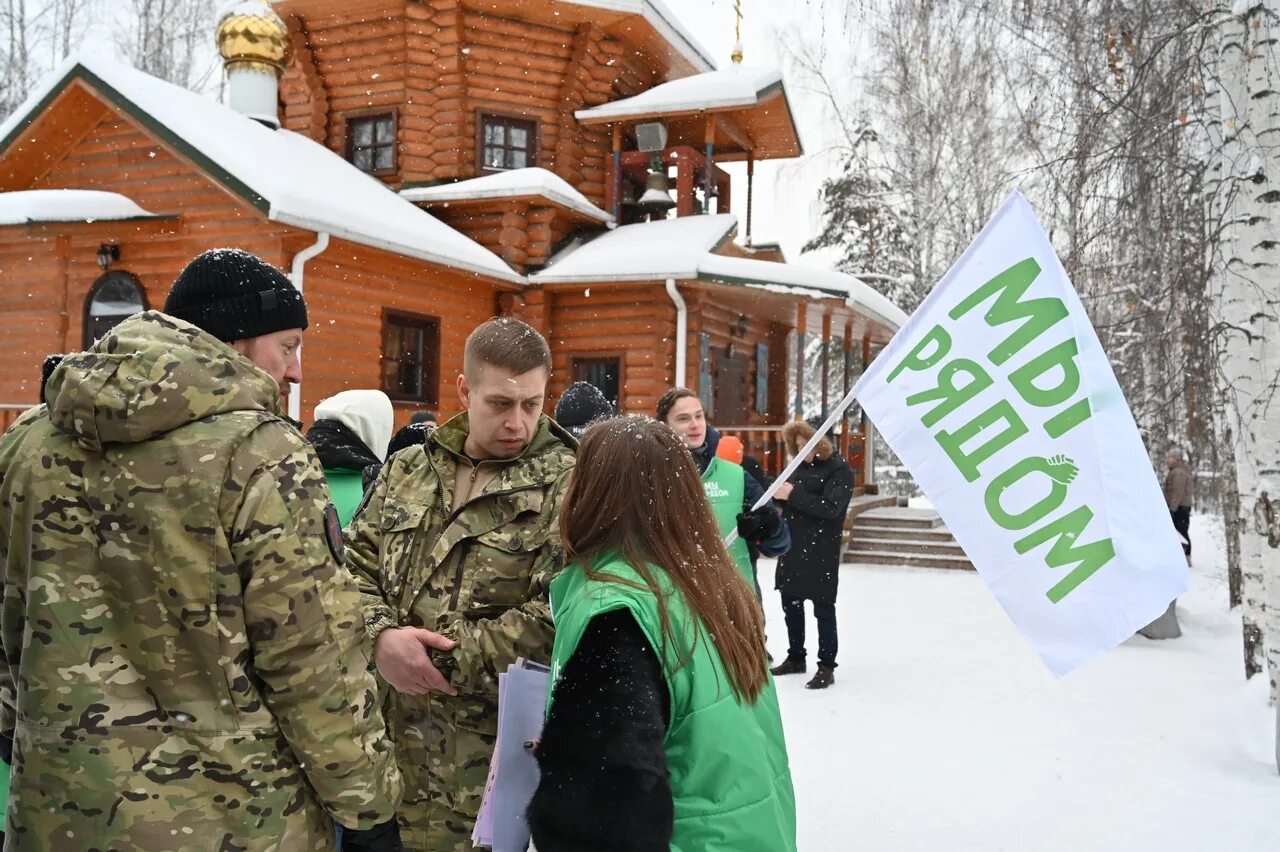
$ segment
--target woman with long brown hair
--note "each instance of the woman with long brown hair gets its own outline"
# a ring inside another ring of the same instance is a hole
[[[550,586],[557,633],[552,658],[553,694],[537,755],[543,776],[529,810],[534,842],[540,852],[708,850],[782,852],[795,849],[794,798],[776,694],[767,668],[761,612],[753,590],[728,556],[689,450],[669,428],[648,418],[626,417],[599,423],[585,432],[559,522],[569,564]]]

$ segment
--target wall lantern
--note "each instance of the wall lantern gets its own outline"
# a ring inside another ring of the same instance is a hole
[[[109,244],[105,243],[100,245],[97,251],[97,263],[104,271],[113,263],[120,259],[120,247],[116,244]]]

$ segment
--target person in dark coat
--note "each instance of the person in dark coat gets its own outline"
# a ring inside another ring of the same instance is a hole
[[[783,506],[784,517],[791,532],[792,548],[778,559],[774,586],[780,591],[789,640],[787,659],[772,669],[774,676],[806,672],[806,667],[804,600],[811,601],[818,628],[818,671],[806,686],[813,689],[825,688],[833,684],[838,645],[835,607],[845,519],[853,491],[853,474],[845,460],[839,456],[830,440],[824,437],[774,496]],[[793,457],[816,432],[821,423],[797,421],[784,426],[784,442]]]
[[[433,412],[419,412],[414,414],[408,424],[396,431],[390,440],[385,457],[388,460],[398,452],[409,447],[425,445],[429,436],[437,427]],[[363,469],[362,478],[363,491],[366,495],[384,465],[381,460],[368,465]]]
[[[567,388],[556,405],[554,419],[576,439],[580,439],[588,426],[596,422],[614,417],[618,414],[613,405],[598,388],[588,382],[580,381],[572,384]]]

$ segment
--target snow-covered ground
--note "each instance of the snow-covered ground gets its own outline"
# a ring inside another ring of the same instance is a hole
[[[1150,852],[1280,850],[1280,780],[1273,758],[1274,719],[1261,678],[1243,682],[1239,615],[1227,611],[1221,526],[1201,515],[1191,523],[1196,560],[1190,593],[1178,603],[1183,638],[1158,643],[1138,637],[1062,680],[1055,680],[1027,647],[974,573],[848,565],[842,568],[839,607],[841,650],[836,685],[823,693],[804,690],[805,675],[778,679],[798,802],[799,849],[811,850],[1045,850]],[[765,595],[771,651],[780,660],[787,638],[776,592]],[[760,583],[771,589],[773,561],[762,560]],[[816,649],[816,626],[808,616],[810,668]]]

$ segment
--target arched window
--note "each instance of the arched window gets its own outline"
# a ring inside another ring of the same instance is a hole
[[[86,349],[122,321],[130,316],[147,310],[146,294],[138,280],[128,272],[112,270],[102,275],[94,284],[86,297],[84,313],[84,331],[83,344]]]

